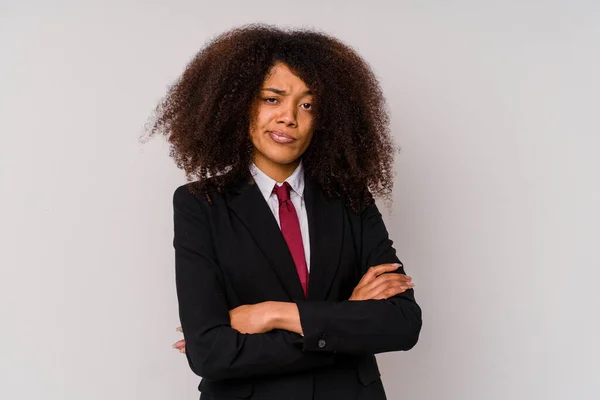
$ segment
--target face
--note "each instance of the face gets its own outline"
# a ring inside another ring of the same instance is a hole
[[[250,125],[250,138],[254,148],[254,161],[257,166],[264,171],[271,170],[293,170],[298,164],[301,156],[308,147],[312,139],[314,112],[312,104],[313,98],[307,85],[284,64],[278,62],[272,68],[267,76],[253,105],[253,119]]]

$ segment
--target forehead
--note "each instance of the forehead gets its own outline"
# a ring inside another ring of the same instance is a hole
[[[278,63],[271,68],[264,81],[264,86],[275,87],[288,91],[306,91],[309,89],[305,82],[292,72],[286,64]]]

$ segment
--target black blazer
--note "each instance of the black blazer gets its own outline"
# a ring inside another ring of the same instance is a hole
[[[186,184],[174,192],[174,242],[176,266],[176,283],[180,318],[186,343],[186,356],[192,371],[203,378],[199,386],[202,400],[251,399],[303,400],[362,399],[377,400],[386,398],[374,354],[388,351],[407,350],[416,345],[421,327],[421,311],[411,290],[385,300],[348,301],[354,288],[370,266],[399,262],[377,206],[372,204],[360,214],[351,211],[343,199],[328,199],[316,183],[306,175],[304,193],[308,219],[310,242],[310,272],[308,295],[305,299],[293,261],[278,225],[258,187],[252,180],[239,184],[222,194],[212,193],[212,205],[204,197],[191,194]],[[229,310],[241,305],[265,301],[296,302],[304,336],[284,330],[275,330],[262,334],[242,334],[230,327]],[[397,272],[404,273],[402,266]]]

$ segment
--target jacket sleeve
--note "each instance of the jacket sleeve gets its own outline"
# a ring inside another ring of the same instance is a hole
[[[368,353],[374,354],[388,351],[409,350],[417,343],[422,324],[421,310],[415,300],[414,290],[410,289],[398,295],[383,300],[347,301],[338,302],[324,301],[302,301],[297,303],[304,335],[303,350],[310,352],[338,352],[355,354]],[[361,215],[361,231],[360,235],[362,276],[366,273],[369,267],[385,263],[400,263],[377,206],[373,204],[365,209]],[[395,273],[405,274],[404,268],[400,267]]]
[[[201,377],[211,380],[217,380],[248,377],[257,375],[278,374],[299,371],[332,364],[333,355],[303,352],[301,335],[283,330],[275,330],[262,334],[243,334],[233,329],[230,324],[229,309],[224,292],[224,284],[216,258],[206,211],[207,203],[194,197],[184,185],[176,190],[173,198],[174,214],[174,236],[176,287],[180,319],[186,344],[186,355],[192,371]]]

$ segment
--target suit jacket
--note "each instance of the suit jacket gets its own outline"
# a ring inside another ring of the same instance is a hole
[[[416,344],[421,328],[421,311],[411,290],[384,300],[348,301],[354,288],[369,267],[384,263],[399,263],[378,208],[373,204],[359,214],[349,209],[344,198],[327,198],[316,182],[306,175],[304,193],[310,231],[311,267],[308,294],[305,298],[290,252],[274,217],[253,180],[239,184],[220,194],[212,193],[212,205],[202,196],[195,197],[184,184],[174,192],[174,242],[176,266],[176,283],[180,318],[186,343],[186,356],[193,372],[203,378],[199,386],[201,400],[252,399],[302,400],[361,399],[378,400],[386,398],[374,354],[389,351],[408,350]],[[266,301],[296,302],[304,336],[284,330],[275,330],[261,334],[242,334],[230,327],[229,310],[244,304],[253,304]],[[397,272],[405,273],[401,266]]]

